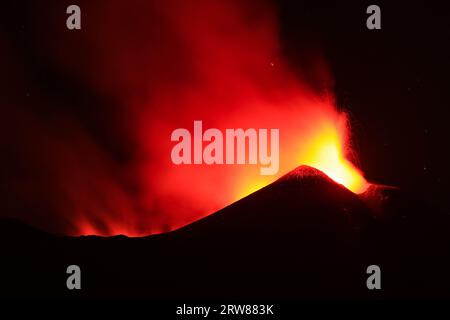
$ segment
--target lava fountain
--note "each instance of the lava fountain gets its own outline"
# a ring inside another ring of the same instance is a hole
[[[32,29],[39,33],[54,29],[54,41],[39,43],[40,57],[71,79],[78,79],[84,88],[103,101],[95,108],[84,108],[69,100],[62,117],[58,107],[53,119],[28,115],[27,132],[21,132],[18,125],[12,127],[24,150],[31,150],[22,161],[35,163],[35,176],[27,180],[17,179],[19,185],[13,188],[19,203],[28,203],[30,208],[40,208],[40,215],[23,214],[23,208],[17,208],[17,216],[49,231],[72,235],[88,234],[141,236],[173,230],[214,212],[267,185],[302,164],[317,168],[355,193],[362,192],[367,186],[362,174],[351,162],[350,128],[345,113],[339,111],[332,95],[333,82],[324,58],[316,51],[310,56],[303,54],[293,69],[292,62],[283,56],[276,6],[269,1],[214,0],[135,1],[133,5],[120,1],[112,1],[100,9],[91,1],[82,5],[93,22],[79,37],[68,38],[64,28],[41,28],[41,21]],[[194,164],[190,165],[175,165],[171,160],[171,133],[178,128],[189,128],[195,120],[201,120],[205,127],[216,128],[222,132],[229,128],[262,128],[279,130],[279,165],[277,173],[269,176],[261,175],[258,166],[245,164],[223,165]],[[299,40],[308,52],[311,47]],[[40,152],[32,152],[37,144]]]
[[[369,185],[362,173],[347,157],[354,155],[349,139],[350,128],[346,114],[338,111],[331,107],[331,101],[325,101],[326,106],[321,106],[323,113],[319,114],[310,114],[308,118],[315,118],[315,126],[309,130],[303,127],[303,132],[294,133],[287,130],[287,134],[291,134],[292,136],[284,137],[288,150],[283,149],[283,156],[280,174],[276,175],[277,178],[300,165],[307,165],[315,168],[321,171],[336,182],[342,185],[351,191],[357,194],[363,193]],[[241,198],[261,188],[274,181],[274,178],[253,176],[244,181],[236,188],[241,191],[236,195],[236,199]]]
[[[367,189],[368,183],[364,178],[362,172],[357,168],[345,157],[352,153],[347,140],[348,134],[348,127],[345,114],[341,114],[342,119],[340,122],[319,129],[317,135],[312,139],[304,158],[300,160],[304,164],[320,170],[336,182],[343,185],[354,193],[362,193]]]

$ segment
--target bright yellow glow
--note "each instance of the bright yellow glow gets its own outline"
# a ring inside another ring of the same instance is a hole
[[[243,184],[242,187],[237,190],[235,200],[237,200],[247,196],[254,192],[259,190],[271,183],[275,179],[272,177],[264,176],[260,176],[256,178],[255,177],[251,178],[249,177],[243,180],[248,182]]]
[[[338,131],[329,129],[331,130],[326,130],[315,138],[309,146],[309,151],[303,155],[302,163],[310,166],[322,171],[332,179],[338,183],[343,185],[347,188],[355,193],[361,193],[365,191],[368,185],[361,172],[350,162],[344,157],[344,147],[343,138],[339,136]]]
[[[305,132],[288,135],[284,143],[284,149],[280,149],[280,170],[278,175],[274,176],[261,176],[257,170],[240,173],[240,184],[235,188],[236,192],[233,201],[240,199],[264,187],[290,171],[301,165],[307,165],[315,168],[321,171],[336,182],[344,186],[351,191],[358,194],[364,192],[369,185],[361,173],[351,162],[346,159],[346,135],[348,131],[346,119],[344,115],[337,118],[325,119],[316,124],[311,126],[310,130]]]

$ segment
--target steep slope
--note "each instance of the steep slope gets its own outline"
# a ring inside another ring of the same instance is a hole
[[[337,298],[448,297],[449,237],[449,217],[393,188],[374,186],[361,196],[356,195],[334,182],[321,172],[309,167],[299,167],[272,184],[221,210],[182,228],[169,233],[141,238],[111,237],[59,237],[49,235],[7,220],[0,222],[0,244],[3,255],[0,272],[3,276],[0,295],[69,297],[150,297],[159,299],[168,298]],[[77,264],[82,268],[83,289],[78,292],[68,291],[65,286],[67,266],[71,264]],[[383,290],[370,292],[366,287],[366,267],[372,264],[380,265],[383,273]]]

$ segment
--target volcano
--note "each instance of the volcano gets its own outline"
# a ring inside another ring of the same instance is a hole
[[[47,234],[14,220],[4,219],[0,221],[0,238],[2,257],[0,268],[1,280],[0,295],[11,297],[73,297],[92,298],[145,297],[158,299],[189,298],[295,299],[300,298],[361,298],[365,299],[398,298],[449,297],[450,236],[449,216],[395,188],[371,185],[362,195],[356,195],[313,167],[301,166],[262,189],[208,216],[175,231],[141,238],[84,236],[70,237]],[[66,267],[72,264],[79,265],[82,271],[82,290],[66,290]],[[370,291],[366,288],[367,267],[373,264],[379,265],[382,272],[382,289]]]

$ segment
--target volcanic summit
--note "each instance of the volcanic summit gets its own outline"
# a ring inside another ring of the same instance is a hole
[[[400,192],[392,194],[388,213],[381,218],[367,204],[367,198],[374,195],[356,195],[318,170],[310,167],[301,166],[264,188],[204,218],[172,232],[140,238],[114,237],[60,237],[36,231],[22,224],[4,220],[0,224],[0,240],[4,258],[0,268],[1,274],[7,275],[2,281],[2,295],[9,294],[39,296],[61,297],[71,296],[64,286],[64,271],[68,264],[76,263],[83,269],[85,285],[82,290],[84,297],[127,297],[131,296],[162,298],[186,297],[209,298],[327,298],[334,297],[363,298],[445,296],[447,280],[440,272],[449,266],[449,234],[445,227],[449,218],[424,203],[411,205],[411,200]],[[383,269],[383,291],[369,292],[366,287],[366,267],[372,264],[380,265]],[[426,224],[418,212],[434,216]],[[29,265],[33,265],[33,272],[29,273]]]

